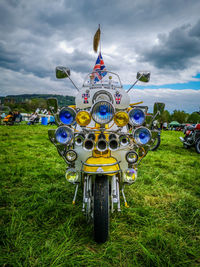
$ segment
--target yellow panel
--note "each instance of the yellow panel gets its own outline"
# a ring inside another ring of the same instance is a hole
[[[100,167],[102,168],[104,172],[108,172],[117,171],[120,169],[118,164],[111,166],[103,166],[106,164],[111,164],[117,162],[117,160],[115,158],[111,157],[107,158],[103,157],[93,158],[95,157],[91,157],[87,159],[86,163],[88,164],[101,165],[101,166],[93,166],[95,167],[89,166],[85,166],[84,164],[83,171],[88,172],[97,172],[97,169]]]

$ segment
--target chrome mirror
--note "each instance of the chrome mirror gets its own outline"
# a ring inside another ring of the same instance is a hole
[[[48,98],[47,101],[47,107],[49,111],[53,113],[57,113],[58,109],[58,102],[56,98]]]
[[[150,72],[137,72],[137,77],[136,75],[137,80],[138,80],[142,82],[149,82],[150,78]]]
[[[59,66],[57,66],[56,69],[56,76],[58,79],[67,78],[70,76],[70,69],[65,67]]]
[[[154,115],[159,111],[160,114],[162,114],[164,110],[165,106],[165,103],[155,102],[154,104],[153,113]]]

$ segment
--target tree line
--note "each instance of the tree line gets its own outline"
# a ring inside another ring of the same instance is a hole
[[[25,94],[23,95],[12,95],[4,97],[0,97],[1,103],[7,106],[9,106],[12,111],[18,111],[22,113],[29,113],[34,112],[37,108],[44,109],[42,110],[47,109],[47,98],[53,98],[51,97],[57,98],[58,102],[58,104],[61,108],[63,106],[74,105],[75,103],[75,98],[72,96],[67,96],[48,94]],[[177,121],[180,123],[200,123],[200,112],[194,112],[190,114],[185,112],[186,111],[174,110],[171,114],[168,110],[164,110],[159,120],[161,122],[165,122],[169,123],[172,121]]]
[[[162,122],[166,122],[169,123],[173,121],[176,121],[182,124],[185,123],[190,123],[194,124],[196,123],[200,123],[200,112],[194,112],[190,114],[185,112],[186,111],[175,110],[170,114],[171,113],[167,110],[164,110],[163,114],[161,115],[160,119]]]

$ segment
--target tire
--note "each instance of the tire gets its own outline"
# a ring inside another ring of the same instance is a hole
[[[188,149],[190,148],[191,147],[186,144],[183,144],[183,147],[187,149]]]
[[[94,238],[97,243],[104,243],[108,239],[109,225],[109,181],[108,177],[104,176],[97,176],[95,180],[94,187]]]
[[[154,151],[159,147],[161,142],[161,138],[159,134],[156,138],[155,143],[154,141],[152,148],[151,146],[150,151]]]
[[[195,148],[197,153],[200,154],[200,138],[198,139],[197,140],[195,144]]]

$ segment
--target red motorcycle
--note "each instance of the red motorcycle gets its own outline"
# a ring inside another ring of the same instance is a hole
[[[184,137],[180,137],[180,139],[183,144],[185,148],[189,148],[194,146],[196,150],[197,153],[200,154],[200,124],[196,124],[195,126],[190,125],[185,127],[185,130],[184,128],[183,132],[185,135]]]

